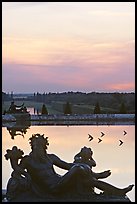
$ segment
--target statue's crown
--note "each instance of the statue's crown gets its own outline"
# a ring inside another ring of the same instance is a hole
[[[30,144],[32,147],[34,143],[43,144],[41,145],[45,146],[46,150],[47,149],[47,145],[49,145],[48,138],[49,137],[45,137],[44,139],[44,134],[42,135],[38,133],[36,134],[32,134],[32,136],[33,137],[29,138],[30,142]]]

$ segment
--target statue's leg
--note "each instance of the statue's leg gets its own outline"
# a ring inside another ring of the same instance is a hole
[[[114,195],[125,195],[127,192],[131,191],[134,185],[129,185],[128,187],[124,188],[121,189],[110,184],[103,181],[97,180],[92,181],[94,182],[94,186],[99,189],[103,191],[104,191],[105,194]]]
[[[61,177],[59,182],[55,185],[52,186],[51,189],[52,190],[55,192],[58,191],[56,192],[67,189],[71,190],[72,189],[70,188],[75,186],[77,192],[81,192],[84,185],[85,185],[85,181],[87,182],[88,175],[91,175],[90,168],[82,166],[82,165],[77,164],[73,166],[65,175]],[[90,179],[88,179],[88,183],[90,184]]]

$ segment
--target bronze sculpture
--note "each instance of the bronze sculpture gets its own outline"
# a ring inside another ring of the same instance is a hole
[[[31,138],[29,138],[32,152],[28,155],[23,156],[24,152],[15,146],[10,150],[8,149],[6,155],[5,153],[5,158],[10,160],[13,171],[7,185],[7,197],[8,201],[19,201],[23,199],[27,202],[32,201],[54,201],[58,200],[69,201],[78,201],[82,199],[93,201],[108,201],[105,199],[122,199],[125,201],[129,202],[129,199],[126,199],[126,193],[130,191],[134,185],[130,185],[126,188],[120,189],[109,184],[103,181],[98,180],[108,177],[111,173],[110,170],[105,171],[100,173],[93,172],[92,167],[97,165],[92,157],[93,153],[91,149],[86,147],[81,148],[81,150],[78,154],[74,156],[74,162],[70,163],[64,161],[54,154],[48,154],[47,151],[48,141],[48,137],[44,137],[44,135],[37,134],[33,134]],[[64,169],[68,170],[67,173],[62,176],[57,174],[54,169],[54,165]],[[101,195],[96,194],[94,190],[94,186],[95,187],[103,191],[103,194]]]

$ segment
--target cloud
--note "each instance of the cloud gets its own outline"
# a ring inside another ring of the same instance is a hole
[[[25,7],[29,7],[38,6],[49,2],[2,2],[2,9],[21,9]]]
[[[127,91],[134,90],[134,73],[131,72],[127,65],[122,66],[120,63],[117,67],[113,66],[96,64],[92,64],[85,66],[82,64],[71,64],[68,63],[60,65],[43,65],[39,64],[35,65],[31,64],[3,64],[3,70],[2,74],[3,82],[3,86],[4,90],[8,85],[11,89],[12,85],[14,90],[17,89],[17,83],[19,88],[21,89],[25,87],[35,90],[43,90],[48,89],[48,91],[62,91],[70,90],[89,91],[93,90],[94,91],[103,91],[103,89],[109,91],[124,90],[122,91],[129,90]]]
[[[33,64],[43,64],[47,63],[48,64],[55,65],[64,64],[69,62],[70,64],[76,62],[85,63],[85,65],[89,63],[111,63],[125,60],[129,61],[134,60],[134,45],[133,41],[121,42],[116,42],[114,41],[110,42],[108,41],[104,42],[100,40],[100,42],[83,38],[84,39],[66,38],[58,38],[53,38],[39,39],[40,38],[29,39],[25,38],[21,39],[17,39],[9,38],[6,41],[6,38],[3,38],[4,43],[3,44],[3,57],[6,57],[2,60],[11,62]],[[16,57],[18,54],[18,58]]]
[[[120,87],[120,90],[125,88],[129,89],[133,88],[134,81],[135,63],[134,18],[134,8],[131,4],[111,2],[105,4],[100,2],[83,2],[81,3],[73,2],[62,3],[50,2],[42,4],[44,2],[35,2],[40,6],[35,6],[34,2],[30,2],[30,7],[26,2],[18,3],[17,7],[15,2],[14,6],[12,3],[2,4],[7,6],[11,5],[16,8],[16,13],[14,9],[7,10],[6,6],[3,10],[2,39],[3,84],[5,89],[7,87],[16,89],[18,83],[19,88],[26,86],[31,87],[34,89],[42,89],[47,86],[49,90],[63,89],[88,90],[94,90],[111,89]],[[114,13],[120,15],[115,18]]]

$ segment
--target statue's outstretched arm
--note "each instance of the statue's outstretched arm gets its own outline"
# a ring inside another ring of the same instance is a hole
[[[51,155],[47,155],[52,159],[54,165],[56,165],[56,166],[66,170],[69,170],[73,165],[74,167],[74,163],[69,163],[62,160],[57,156],[54,154],[49,154]]]
[[[96,173],[92,171],[93,178],[94,177],[97,179],[101,179],[106,178],[111,175],[111,171],[109,170],[104,171],[99,173]]]

